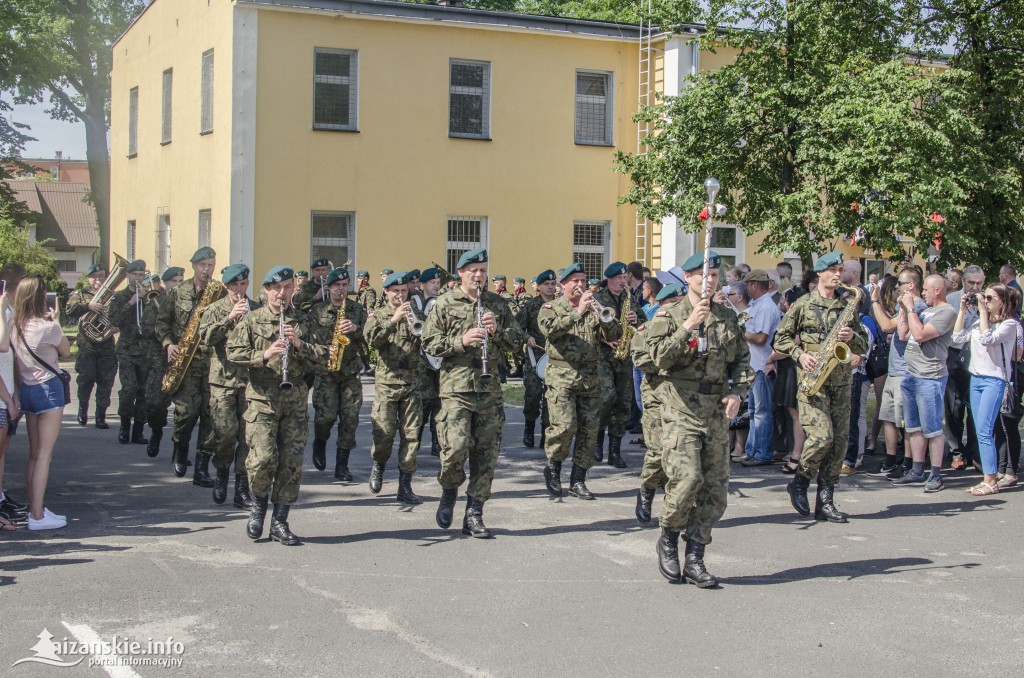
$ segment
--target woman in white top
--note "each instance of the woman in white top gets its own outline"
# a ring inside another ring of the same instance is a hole
[[[962,297],[952,337],[953,342],[970,342],[970,364],[971,382],[969,392],[970,402],[984,475],[983,481],[967,491],[974,496],[983,496],[998,493],[998,458],[993,439],[994,426],[1000,412],[1013,356],[1016,349],[1017,323],[1011,316],[1013,307],[1009,288],[1002,284],[993,284],[978,299],[979,323],[969,331],[964,329],[968,295]]]

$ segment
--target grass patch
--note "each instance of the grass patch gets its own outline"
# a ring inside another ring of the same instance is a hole
[[[524,386],[520,383],[507,383],[502,385],[504,400],[505,404],[521,406],[524,404],[525,391]]]

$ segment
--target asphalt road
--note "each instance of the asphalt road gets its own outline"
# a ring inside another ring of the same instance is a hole
[[[593,502],[549,500],[541,476],[542,452],[521,447],[521,411],[508,407],[504,446],[492,500],[484,512],[497,538],[473,540],[458,530],[464,498],[451,531],[434,525],[437,460],[424,452],[413,486],[428,502],[409,511],[394,501],[397,472],[391,467],[381,496],[368,490],[369,397],[353,456],[354,483],[340,484],[308,463],[290,526],[306,541],[302,547],[250,541],[244,533],[244,512],[211,503],[211,492],[171,475],[169,441],[155,461],[145,455],[145,447],[116,443],[116,432],[79,427],[69,407],[51,474],[48,507],[70,518],[67,528],[48,533],[0,533],[0,674],[13,676],[103,675],[87,656],[70,652],[57,654],[64,663],[87,657],[72,669],[16,661],[35,656],[32,649],[44,627],[58,640],[180,641],[180,668],[135,665],[107,668],[109,675],[377,676],[722,675],[723,676],[1021,676],[1024,491],[973,499],[962,492],[975,477],[960,473],[949,476],[948,490],[931,495],[860,475],[845,478],[837,494],[839,506],[852,515],[849,525],[814,524],[791,511],[779,468],[734,469],[729,508],[707,552],[708,568],[723,580],[718,591],[667,583],[657,571],[654,528],[641,529],[632,516],[642,449],[627,450],[628,470],[600,466],[592,473]],[[26,437],[19,433],[7,461],[7,486],[22,500]],[[121,658],[140,657],[124,645],[112,649]]]

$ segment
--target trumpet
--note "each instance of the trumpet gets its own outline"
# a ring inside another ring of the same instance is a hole
[[[321,300],[328,300],[328,294],[326,288],[326,276],[317,276],[320,286],[321,296]],[[328,261],[329,268],[329,272],[334,270],[334,266],[332,261]]]
[[[611,323],[615,321],[616,314],[613,308],[601,305],[596,298],[592,298],[591,303],[597,310],[601,323]]]
[[[418,337],[422,336],[424,327],[424,322],[416,317],[415,313],[410,305],[407,316],[410,331],[414,336]]]

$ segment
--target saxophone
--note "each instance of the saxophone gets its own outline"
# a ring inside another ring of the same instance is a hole
[[[179,354],[176,360],[170,364],[162,381],[161,389],[164,395],[170,396],[177,392],[180,387],[187,370],[199,347],[199,324],[203,313],[209,305],[219,298],[224,289],[223,284],[212,279],[207,285],[198,303],[194,309],[185,330],[178,341]]]
[[[628,289],[625,292],[625,297],[623,301],[620,316],[620,321],[622,328],[622,338],[618,340],[616,347],[613,353],[613,357],[618,360],[624,360],[628,357],[631,343],[636,329],[628,322],[628,316],[631,311],[632,301],[632,295]]]
[[[850,363],[851,357],[850,347],[844,342],[838,340],[838,332],[850,323],[856,312],[864,292],[859,288],[840,284],[839,288],[852,291],[854,295],[852,299],[848,299],[846,305],[829,334],[821,345],[818,351],[812,354],[818,361],[817,367],[812,371],[805,371],[799,386],[801,392],[809,398],[815,396],[820,390],[834,369],[840,364]]]
[[[329,349],[327,368],[328,372],[337,372],[341,370],[343,357],[345,348],[350,342],[349,338],[340,331],[341,324],[346,318],[346,300],[343,300],[337,314]]]

